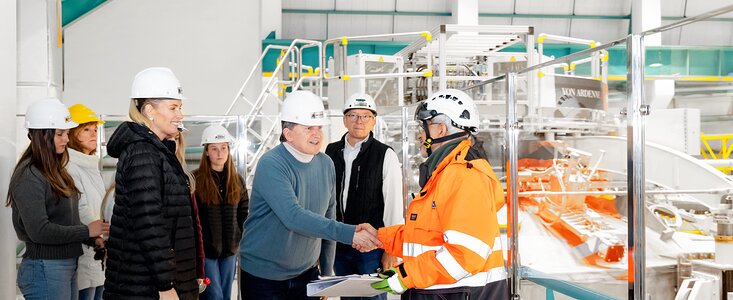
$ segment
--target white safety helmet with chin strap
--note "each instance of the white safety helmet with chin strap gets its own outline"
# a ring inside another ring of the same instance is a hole
[[[309,91],[298,90],[291,93],[287,96],[283,103],[280,115],[281,121],[289,122],[307,126],[321,126],[330,124],[324,108],[323,101],[320,97]]]
[[[226,128],[220,125],[211,125],[204,129],[202,136],[201,146],[205,146],[206,144],[219,143],[228,143],[230,144],[236,141]]]
[[[344,115],[348,111],[352,109],[364,109],[372,111],[376,115],[377,113],[376,104],[373,98],[369,95],[365,93],[353,93],[347,100],[345,104],[345,108],[343,110]]]
[[[135,99],[147,98],[170,99],[185,100],[186,98],[183,94],[183,89],[178,79],[175,75],[169,68],[161,67],[152,67],[143,70],[136,74],[132,85],[130,98]]]
[[[478,113],[475,107],[473,99],[463,91],[452,89],[445,89],[435,93],[428,99],[418,105],[415,114],[415,120],[420,121],[427,138],[423,143],[428,155],[432,154],[431,144],[446,141],[477,132],[480,123]],[[428,120],[442,114],[450,118],[454,127],[464,130],[463,132],[459,132],[435,139],[431,139],[428,127]]]
[[[27,109],[25,117],[25,128],[30,129],[70,129],[79,126],[71,118],[68,108],[56,98],[51,97],[39,100],[31,104]]]

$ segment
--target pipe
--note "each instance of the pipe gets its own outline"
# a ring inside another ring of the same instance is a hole
[[[519,259],[518,254],[519,247],[518,236],[518,198],[517,196],[518,184],[517,180],[518,176],[518,137],[519,133],[516,106],[516,85],[517,73],[506,73],[506,80],[507,101],[506,108],[506,121],[505,125],[508,160],[506,163],[508,167],[507,200],[509,203],[508,209],[510,216],[510,223],[509,244],[510,254],[509,259],[511,279],[510,296],[514,299],[520,299],[519,291],[520,291]]]
[[[625,195],[630,192],[627,190],[606,190],[604,191],[595,190],[591,191],[567,191],[563,192],[541,191],[518,192],[518,196],[539,196],[562,195]],[[646,194],[651,195],[680,194],[724,194],[733,192],[733,189],[728,188],[726,189],[692,189],[686,190],[682,189],[676,190],[656,190],[646,191]]]
[[[714,167],[733,167],[733,159],[703,159],[705,160],[700,160]]]
[[[629,254],[628,295],[629,299],[646,299],[645,286],[645,219],[645,175],[644,164],[645,126],[643,117],[648,114],[648,107],[644,103],[643,81],[644,77],[644,48],[642,35],[634,34],[627,37],[627,83],[627,161],[628,201],[627,205],[628,213],[628,236]]]

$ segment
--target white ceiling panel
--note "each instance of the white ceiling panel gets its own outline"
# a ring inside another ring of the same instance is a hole
[[[311,9],[330,10],[334,10],[334,0],[309,0],[305,1],[301,0],[282,0],[282,9]]]
[[[711,21],[706,22],[700,22],[694,23],[681,27],[680,45],[689,46],[729,46],[733,45],[731,42],[732,35],[733,23],[729,22]]]
[[[430,31],[434,29],[438,26],[445,23],[450,17],[436,16],[395,16],[395,32],[403,32],[426,31]]]
[[[335,0],[336,4],[336,10],[355,10],[378,11],[395,11],[395,0],[379,0],[361,1],[339,0]]]
[[[416,12],[451,12],[451,7],[449,1],[457,1],[455,0],[431,0],[427,1],[423,0],[397,0],[397,11]]]
[[[733,1],[729,0],[706,0],[702,1],[698,0],[688,0],[687,5],[686,16],[691,17],[695,16],[726,6],[733,4]],[[718,18],[729,18],[733,17],[733,13],[728,13],[715,17]]]
[[[689,0],[664,0],[663,5],[661,5],[661,12],[662,16],[680,17],[684,15],[685,4]]]
[[[573,0],[556,0],[552,1],[540,0],[516,0],[516,13],[521,14],[558,14],[571,15],[573,10]]]
[[[680,27],[675,29],[669,30],[662,32],[662,45],[679,45],[680,39],[681,31]],[[662,26],[667,25],[671,23],[673,23],[673,21],[668,21],[662,20],[661,24]]]
[[[550,19],[528,18],[513,18],[511,25],[530,26],[534,26],[535,37],[542,33],[559,35],[566,36],[569,34],[569,27],[570,19]]]
[[[510,18],[506,18],[486,17],[479,17],[479,24],[482,25],[511,25],[512,21],[512,19]]]
[[[334,14],[328,16],[328,38],[332,38],[344,36],[354,36],[378,34],[392,33],[393,16],[371,15],[342,15]],[[383,38],[378,38],[377,40],[386,40]]]
[[[326,15],[322,14],[302,14],[288,13],[282,15],[282,27],[283,33],[281,38],[286,39],[293,39],[297,38],[323,40],[326,39],[327,25]]]
[[[575,0],[575,15],[629,15],[631,10],[631,0],[598,1],[596,0]],[[664,2],[668,0],[660,0]]]
[[[588,39],[604,43],[616,40],[624,37],[628,35],[629,21],[625,20],[597,19],[573,19],[571,23],[571,29],[570,36],[583,39]]]
[[[394,25],[395,31],[396,33],[407,32],[426,31],[430,31],[434,29],[438,26],[445,23],[450,17],[436,16],[395,16]],[[404,37],[402,38],[395,38],[394,41],[414,41],[416,37]]]
[[[514,0],[493,0],[491,1],[478,1],[479,13],[492,13],[509,14],[514,13]]]

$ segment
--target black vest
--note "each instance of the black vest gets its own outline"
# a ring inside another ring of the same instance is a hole
[[[346,143],[344,135],[340,141],[329,144],[325,152],[334,162],[336,177],[337,220],[349,224],[369,223],[376,228],[384,227],[383,217],[384,213],[384,196],[382,192],[383,180],[383,165],[385,154],[390,147],[374,139],[371,132],[369,138],[362,143],[360,151],[352,163],[349,188],[347,196],[346,209],[342,207],[342,198],[344,186],[345,164],[343,151]]]

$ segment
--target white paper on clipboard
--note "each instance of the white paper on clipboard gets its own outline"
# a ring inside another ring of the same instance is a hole
[[[379,278],[367,275],[348,275],[344,276],[326,277],[322,279],[313,281],[307,285],[307,296],[311,297],[316,296],[338,297],[342,296],[347,297],[369,297],[378,295],[385,292],[374,289],[371,287],[371,283],[377,282],[383,280]]]

